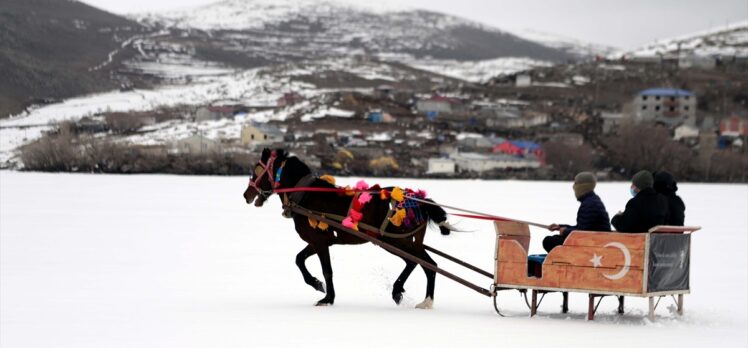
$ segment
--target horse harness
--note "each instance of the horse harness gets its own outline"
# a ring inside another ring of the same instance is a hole
[[[282,193],[283,209],[283,216],[290,219],[293,215],[292,208],[303,210],[308,214],[331,219],[339,223],[343,221],[346,217],[336,214],[320,212],[300,206],[300,202],[308,192],[301,190],[290,193]],[[376,234],[371,236],[375,238],[377,234],[384,237],[393,238],[408,238],[422,231],[427,227],[427,223],[423,223],[411,231],[403,234],[387,232],[386,230],[390,222],[390,218],[395,213],[394,204],[391,204],[387,214],[378,228],[365,223],[359,222],[358,225],[369,234],[374,233]],[[307,187],[317,180],[317,175],[309,174],[300,179],[294,188],[300,188]],[[357,192],[352,198],[351,203],[348,209],[350,211],[354,203],[362,192]]]
[[[261,159],[255,169],[255,179],[250,178],[249,186],[258,191],[261,196],[266,199],[280,186],[281,175],[286,162],[285,159],[279,167],[277,173],[274,173],[274,163],[277,158],[277,151],[272,151],[268,159],[264,164]],[[314,211],[301,206],[300,203],[307,192],[300,190],[290,193],[283,193],[282,199],[283,203],[283,216],[287,218],[291,218],[293,213],[291,208],[301,209],[313,215],[330,218],[339,222],[343,221],[345,217],[339,215]],[[423,223],[410,232],[403,234],[390,233],[386,231],[390,221],[390,218],[395,212],[393,203],[390,208],[382,223],[379,228],[363,223],[358,224],[368,232],[378,233],[380,236],[392,238],[408,238],[416,234],[425,230],[427,224]],[[294,188],[302,188],[307,187],[317,179],[316,175],[308,174],[298,181]],[[258,184],[262,178],[266,173],[272,189],[266,190],[261,189]],[[353,204],[361,193],[357,192],[354,196],[349,207],[349,212]]]

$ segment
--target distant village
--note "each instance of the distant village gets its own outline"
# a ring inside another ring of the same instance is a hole
[[[606,157],[615,150],[608,140],[616,138],[623,127],[640,126],[662,129],[667,138],[696,154],[715,153],[737,154],[738,167],[732,175],[744,176],[748,163],[746,152],[748,129],[748,63],[745,58],[724,59],[695,57],[661,57],[656,58],[632,58],[612,61],[600,58],[590,62],[567,64],[498,76],[481,85],[434,77],[430,88],[418,90],[395,83],[382,83],[349,91],[334,91],[310,98],[293,91],[286,92],[270,105],[239,105],[232,102],[123,115],[140,121],[128,133],[147,132],[147,127],[169,118],[198,123],[230,120],[241,126],[237,132],[193,132],[167,143],[138,145],[144,152],[162,154],[189,154],[234,153],[256,155],[263,147],[282,147],[290,150],[319,172],[347,175],[430,177],[515,178],[558,178],[570,176],[574,170],[593,166],[602,177],[622,177],[627,174]],[[289,109],[287,117],[265,122],[254,122],[257,113],[273,114]],[[79,127],[97,128],[107,122],[92,118],[79,121]],[[589,152],[588,158],[572,166],[568,151],[577,162],[580,152]],[[109,124],[116,123],[117,115],[103,115]]]

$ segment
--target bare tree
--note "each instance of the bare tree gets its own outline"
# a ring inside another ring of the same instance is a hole
[[[113,113],[105,116],[105,121],[110,130],[117,134],[126,134],[131,133],[136,131],[143,126],[143,122],[141,118],[137,116],[124,113]]]
[[[579,172],[593,169],[594,152],[590,146],[586,144],[579,146],[571,146],[562,141],[551,140],[543,144],[543,150],[547,164],[551,166],[555,177],[561,179],[567,179],[571,178]]]
[[[668,130],[660,126],[644,125],[626,125],[621,127],[617,136],[606,141],[608,155],[607,159],[612,165],[622,169],[622,174],[630,175],[640,170],[648,170],[652,171],[666,169],[679,177],[687,177],[693,168],[694,152],[686,146],[673,140]]]

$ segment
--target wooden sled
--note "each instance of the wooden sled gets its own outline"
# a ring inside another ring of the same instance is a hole
[[[605,296],[616,296],[619,301],[618,313],[623,314],[625,296],[643,297],[649,300],[649,319],[654,321],[654,313],[659,300],[665,296],[676,296],[677,313],[683,315],[683,295],[690,293],[690,234],[701,227],[667,226],[657,226],[644,233],[633,233],[574,231],[566,238],[564,244],[553,249],[542,264],[542,274],[537,277],[528,275],[528,253],[530,238],[529,227],[526,223],[495,221],[496,245],[494,281],[494,290],[516,289],[526,293],[530,289],[532,299],[529,304],[531,317],[537,313],[539,293],[543,297],[550,292],[561,292],[563,296],[562,313],[568,311],[568,292],[588,293],[589,298],[587,319],[592,320],[599,304]]]

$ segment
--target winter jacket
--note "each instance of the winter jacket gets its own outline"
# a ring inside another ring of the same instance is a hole
[[[564,237],[574,230],[601,231],[610,231],[611,227],[609,221],[609,216],[601,199],[593,191],[583,195],[578,199],[581,203],[577,213],[576,225],[572,226],[566,225],[560,225],[567,228],[564,232]]]
[[[652,188],[647,188],[642,190],[634,197],[628,201],[624,212],[613,217],[611,222],[618,232],[646,232],[651,228],[658,225],[664,225],[668,218],[668,204],[666,198],[658,193]]]
[[[665,171],[655,172],[654,179],[654,189],[659,193],[665,197],[668,203],[668,209],[669,215],[667,221],[665,222],[667,225],[680,226],[684,226],[685,209],[685,205],[681,198],[675,194],[678,189],[675,181],[671,174]]]

